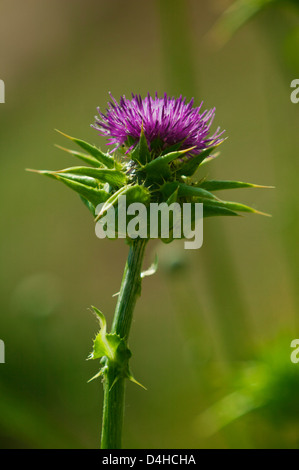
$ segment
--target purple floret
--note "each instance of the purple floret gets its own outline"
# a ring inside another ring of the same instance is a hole
[[[105,113],[101,112],[99,108],[95,123],[92,127],[99,131],[100,135],[108,137],[108,145],[114,145],[113,151],[123,145],[130,151],[136,144],[140,137],[142,127],[150,149],[152,150],[153,144],[158,145],[164,150],[176,144],[181,143],[180,150],[195,147],[190,154],[196,155],[206,148],[218,144],[223,141],[221,137],[224,132],[219,128],[209,137],[210,128],[215,114],[215,108],[201,112],[202,103],[197,107],[193,107],[194,99],[187,103],[185,98],[171,98],[165,93],[163,98],[158,98],[157,93],[153,99],[149,93],[143,100],[140,96],[132,94],[132,100],[121,97],[119,104],[110,93],[111,100]]]

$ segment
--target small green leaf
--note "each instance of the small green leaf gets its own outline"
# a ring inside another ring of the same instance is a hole
[[[127,181],[126,175],[122,172],[118,170],[112,169],[107,169],[84,167],[71,167],[57,172],[55,173],[61,174],[66,173],[70,173],[87,176],[94,178],[102,182],[110,184],[113,187],[119,187],[125,185]]]
[[[187,149],[174,151],[164,154],[157,158],[148,165],[149,168],[152,165],[150,164],[154,165],[160,162],[163,163],[169,163],[179,158],[181,158],[187,153],[191,152],[195,147],[195,146]]]
[[[117,201],[120,196],[126,192],[129,186],[127,186],[122,188],[121,188],[109,197],[105,202],[100,212],[98,213],[96,219],[95,217],[95,222],[97,222],[106,211],[111,207],[116,204]]]
[[[200,182],[195,186],[203,188],[209,191],[224,190],[228,189],[247,188],[264,188],[268,189],[271,188],[275,188],[272,186],[265,186],[254,184],[236,181],[222,180],[205,180],[207,181]]]
[[[75,143],[94,157],[101,163],[105,165],[106,167],[111,169],[115,167],[115,162],[114,158],[107,154],[106,154],[96,147],[80,139],[75,138],[68,135],[58,130],[56,131],[58,132]]]
[[[203,206],[203,217],[223,216],[240,216],[237,213],[229,209],[222,207],[211,206],[210,204],[206,203],[204,203]]]
[[[100,323],[100,330],[93,343],[93,350],[87,359],[98,359],[105,358],[104,365],[97,374],[90,379],[90,381],[103,375],[108,371],[110,367],[113,367],[116,372],[115,378],[110,388],[110,391],[120,378],[127,378],[133,382],[144,388],[133,376],[129,368],[129,360],[131,356],[131,352],[128,348],[124,339],[115,333],[107,333],[107,326],[105,317],[102,312],[95,307],[92,306],[93,313],[95,313]]]
[[[239,212],[245,212],[254,213],[266,216],[271,217],[271,215],[258,211],[251,207],[243,204],[229,201],[216,200],[209,200],[208,202],[209,206],[213,206],[215,207],[222,208],[221,207],[232,211]],[[201,202],[205,203],[205,200],[199,200],[199,202]]]
[[[86,163],[89,164],[94,167],[98,167],[97,168],[102,165],[97,159],[89,155],[83,153],[68,149],[58,145],[54,145],[58,148],[69,153],[74,156],[80,159]]]
[[[170,163],[186,154],[196,147],[192,147],[184,150],[171,152],[160,156],[151,161],[141,169],[146,172],[149,177],[153,179],[167,178],[171,175],[171,171],[169,166],[169,162]]]
[[[122,340],[118,335],[109,333],[106,332],[106,321],[105,317],[101,311],[96,308],[97,307],[92,306],[93,311],[98,317],[100,325],[100,330],[94,341],[93,347],[93,351],[89,358],[92,359],[99,359],[105,356],[112,361],[116,361],[116,353],[120,343]]]
[[[177,175],[182,176],[182,175],[187,176],[191,176],[194,174],[198,167],[211,153],[220,143],[216,145],[208,148],[204,150],[199,154],[190,158],[187,159],[180,164],[177,171]]]
[[[101,189],[97,189],[90,186],[87,186],[79,182],[71,180],[65,176],[56,174],[55,177],[66,185],[71,189],[77,192],[81,196],[82,196],[89,201],[95,206],[101,203],[106,201],[109,196],[107,192]]]
[[[130,158],[135,161],[142,165],[144,165],[148,162],[150,161],[151,157],[146,138],[143,130],[143,126],[142,124],[141,132],[139,140],[137,144],[133,150],[130,155]]]
[[[64,174],[51,171],[43,170],[28,170],[26,171],[31,171],[37,173],[42,174],[49,177],[54,178],[60,181],[76,192],[88,201],[95,206],[106,201],[109,197],[109,193],[108,193],[103,189],[96,187],[94,182],[92,178],[78,175]]]
[[[95,221],[97,221],[101,218],[104,213],[108,211],[110,207],[116,205],[120,196],[126,196],[126,203],[127,205],[131,204],[135,202],[144,203],[142,204],[148,205],[150,201],[150,194],[148,189],[143,186],[139,185],[127,185],[116,192],[106,201],[97,217],[96,217]]]
[[[99,188],[100,182],[100,181],[95,179],[91,177],[78,174],[54,172],[48,172],[51,173],[56,179],[60,179],[60,177],[83,184],[90,187]]]
[[[165,184],[161,186],[161,191],[165,197],[169,198],[172,193],[176,190],[178,190],[178,197],[198,197],[217,200],[219,199],[215,195],[204,189],[189,185],[184,183],[174,182],[163,183]]]
[[[93,312],[96,316],[99,322],[101,330],[103,330],[106,335],[106,327],[107,329],[106,319],[104,315],[100,310],[93,306],[91,306]]]

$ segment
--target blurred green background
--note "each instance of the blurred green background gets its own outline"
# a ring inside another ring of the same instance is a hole
[[[146,254],[145,267],[159,254],[159,272],[143,281],[143,291],[136,308],[130,341],[133,354],[131,364],[135,377],[149,389],[145,391],[131,383],[127,383],[124,448],[297,448],[299,444],[299,365],[290,362],[291,340],[299,337],[298,306],[299,229],[298,194],[299,106],[290,102],[290,82],[299,76],[299,2],[202,0],[150,0],[146,2],[115,0],[0,0],[0,77],[6,84],[6,103],[0,105],[1,200],[1,302],[0,337],[5,343],[5,364],[0,364],[0,448],[98,448],[103,390],[100,381],[86,382],[98,371],[98,363],[86,360],[99,325],[87,307],[97,305],[111,321],[127,253],[127,246],[121,241],[97,240],[92,218],[75,194],[49,179],[25,172],[25,168],[61,169],[74,161],[52,145],[66,143],[54,128],[104,147],[106,142],[90,127],[98,106],[105,110],[109,90],[118,99],[121,94],[156,92],[194,97],[197,105],[203,100],[205,109],[216,106],[215,129],[219,124],[229,137],[221,147],[221,156],[204,169],[208,176],[277,186],[275,190],[236,189],[230,197],[272,214],[272,219],[251,215],[241,218],[217,218],[204,220],[204,245],[199,251],[184,250],[182,241],[167,246],[152,240]]]

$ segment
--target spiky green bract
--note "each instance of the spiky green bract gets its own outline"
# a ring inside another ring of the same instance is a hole
[[[105,215],[109,207],[113,206],[117,210],[120,196],[126,196],[128,205],[134,203],[142,203],[148,208],[151,202],[172,204],[175,202],[181,204],[188,202],[192,204],[203,203],[203,217],[222,216],[235,216],[243,212],[254,213],[266,215],[251,207],[236,202],[224,200],[213,194],[214,191],[243,188],[265,188],[269,187],[239,181],[219,180],[208,180],[201,174],[201,167],[218,155],[214,152],[223,141],[210,142],[209,147],[193,154],[193,147],[180,149],[183,144],[179,142],[163,150],[153,142],[150,149],[142,126],[139,140],[130,151],[119,155],[115,152],[113,157],[81,139],[74,138],[62,133],[61,134],[76,144],[87,153],[61,148],[84,162],[87,166],[77,166],[55,171],[40,171],[40,173],[62,182],[71,189],[78,193],[81,199],[94,216],[96,222]],[[96,211],[97,205],[104,203],[100,211]],[[172,236],[167,241],[172,241]],[[172,229],[170,222],[170,234]]]
[[[192,155],[192,148],[180,150],[180,143],[173,146],[157,155],[156,149],[150,151],[143,133],[142,128],[139,142],[124,162],[127,169],[128,182],[142,184],[149,189],[151,196],[151,202],[165,202],[169,205],[175,202],[180,204],[188,202],[192,204],[197,203],[203,203],[203,217],[220,216],[236,216],[243,212],[248,212],[266,215],[247,205],[221,199],[210,191],[241,188],[267,188],[263,186],[236,181],[207,180],[202,176],[199,180],[197,176],[202,165],[212,160],[217,155],[213,152],[222,142],[217,143],[205,149],[200,154]],[[171,238],[166,241],[171,241]]]

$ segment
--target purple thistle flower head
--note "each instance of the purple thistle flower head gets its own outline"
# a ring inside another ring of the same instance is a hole
[[[156,92],[154,99],[148,94],[143,100],[140,96],[132,94],[132,100],[121,97],[119,104],[110,93],[111,100],[104,114],[97,108],[99,116],[95,117],[95,123],[92,127],[99,131],[100,135],[108,137],[108,145],[114,145],[113,151],[124,145],[129,153],[138,142],[143,129],[150,151],[154,152],[154,157],[169,147],[178,144],[181,151],[182,150],[194,147],[189,156],[198,155],[203,150],[223,142],[221,137],[224,132],[217,128],[213,135],[209,135],[215,113],[215,109],[201,111],[203,102],[197,107],[193,107],[194,99],[187,103],[185,98],[171,98],[165,93],[163,98],[159,98]]]

